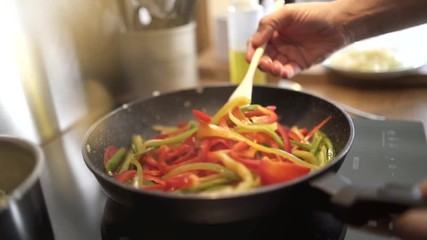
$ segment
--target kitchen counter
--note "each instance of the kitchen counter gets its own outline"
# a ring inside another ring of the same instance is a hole
[[[89,126],[102,115],[111,110],[118,104],[131,100],[125,96],[121,96],[113,100],[109,94],[100,94],[104,97],[99,99],[91,107],[97,111],[90,111],[91,115],[80,121],[61,135],[43,145],[46,157],[46,168],[42,176],[41,181],[44,194],[56,239],[64,240],[87,239],[101,239],[101,229],[102,213],[107,197],[100,187],[93,174],[89,171],[84,162],[81,154],[83,137]],[[313,93],[362,110],[381,115],[391,119],[420,121],[427,127],[427,75],[422,74],[403,77],[392,81],[364,82],[351,81],[343,77],[332,74],[324,70],[319,65],[292,79],[302,85],[304,89]],[[214,60],[211,52],[201,54],[199,63],[200,69],[201,83],[206,84],[220,82],[227,82],[227,67],[225,63],[219,63]],[[271,78],[270,83],[275,84],[280,80]],[[90,92],[93,96],[93,88]]]

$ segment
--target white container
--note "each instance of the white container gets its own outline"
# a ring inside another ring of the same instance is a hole
[[[264,14],[263,7],[259,4],[257,0],[232,0],[230,5],[227,10],[228,12],[228,17],[227,21],[228,25],[228,45],[229,53],[230,75],[232,83],[239,83],[244,77],[249,66],[245,59],[248,40],[258,27],[260,19]],[[254,78],[254,83],[266,83],[266,74],[258,70],[256,71]]]
[[[188,88],[197,86],[199,80],[197,65],[197,44],[195,38],[195,21],[190,23],[176,27],[162,29],[150,30],[128,31],[121,34],[121,58],[126,78],[129,83],[132,90],[136,96],[144,98],[152,96],[159,92],[163,92]]]

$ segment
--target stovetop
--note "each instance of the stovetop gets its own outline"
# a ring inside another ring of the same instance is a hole
[[[104,194],[96,180],[86,167],[80,155],[80,147],[81,139],[87,128],[86,126],[67,134],[59,141],[54,142],[45,147],[47,156],[48,168],[42,179],[42,184],[56,239],[136,239],[131,236],[138,236],[138,239],[191,239],[191,236],[197,236],[201,239],[227,238],[231,237],[239,239],[264,239],[274,235],[276,239],[288,239],[292,235],[291,239],[343,239],[347,240],[364,239],[396,239],[366,232],[344,224],[327,213],[318,211],[294,212],[286,212],[291,218],[283,217],[279,209],[276,215],[231,225],[213,226],[190,225],[152,216],[148,216],[142,212],[136,212],[113,201]],[[423,169],[427,169],[427,142],[422,123],[413,121],[395,121],[391,120],[379,121],[354,118],[355,130],[354,144],[338,172],[358,184],[374,185],[392,181],[397,182],[414,184],[426,177]],[[297,226],[302,226],[303,231],[297,230]]]
[[[294,212],[282,212],[278,210],[275,215],[231,224],[215,225],[199,225],[176,222],[166,219],[160,219],[128,208],[108,199],[104,208],[104,212],[101,224],[101,234],[103,239],[117,239],[124,238],[128,239],[149,238],[157,237],[161,239],[197,239],[201,236],[205,239],[217,239],[224,236],[240,239],[260,239],[275,235],[277,239],[314,239],[318,240],[327,239],[331,240],[340,239],[360,239],[361,233],[367,237],[367,233],[357,231],[347,226],[329,214],[321,211],[307,210],[303,207],[296,207]],[[409,183],[414,183],[424,176],[420,166],[427,153],[420,143],[427,143],[421,127],[418,123],[403,123],[399,121],[388,121],[382,122],[359,119],[355,119],[356,136],[354,144],[339,172],[343,175],[358,183],[371,185],[394,181],[403,181]],[[163,226],[168,230],[159,232],[157,226]],[[371,236],[380,240],[380,236]],[[420,149],[415,148],[420,145]]]

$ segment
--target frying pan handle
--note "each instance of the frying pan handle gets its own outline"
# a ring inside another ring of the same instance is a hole
[[[410,208],[427,208],[427,199],[423,199],[422,195],[418,187],[410,185],[405,185],[397,183],[388,183],[378,187],[365,187],[350,185],[343,188],[333,196],[331,198],[332,210],[335,215],[348,223],[355,225],[360,225],[364,224],[369,220],[374,220],[391,217],[396,214],[398,214]]]
[[[322,193],[318,196],[326,197],[326,209],[344,222],[354,225],[362,225],[371,220],[389,219],[394,215],[399,214],[410,208],[427,208],[427,198],[423,198],[419,187],[412,185],[408,185],[397,183],[387,183],[383,185],[375,186],[364,186],[352,184],[350,180],[341,175],[328,173],[314,180],[310,185]]]

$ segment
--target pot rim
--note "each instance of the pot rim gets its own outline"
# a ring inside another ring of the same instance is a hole
[[[5,142],[14,144],[23,149],[25,149],[34,154],[35,164],[29,175],[15,188],[9,193],[7,193],[7,202],[10,202],[11,199],[16,200],[21,199],[26,192],[38,181],[45,163],[44,154],[41,147],[35,143],[28,140],[24,138],[19,137],[10,135],[0,135],[0,143]]]

